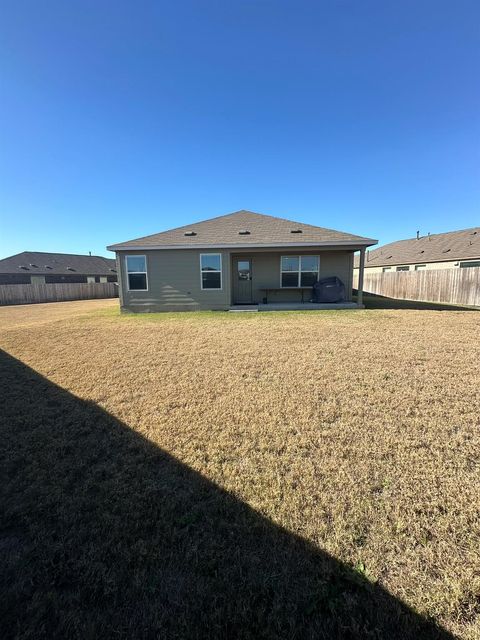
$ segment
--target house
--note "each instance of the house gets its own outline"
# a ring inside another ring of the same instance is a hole
[[[417,237],[393,242],[371,251],[366,252],[365,273],[405,271],[417,271],[429,269],[480,267],[480,227],[476,227],[457,231],[421,236],[417,232]],[[355,264],[355,270],[358,270],[360,263],[360,257],[356,255]]]
[[[55,253],[35,252],[26,251],[0,260],[0,284],[31,284],[117,282],[117,277],[115,260],[98,256]]]
[[[128,311],[223,310],[240,305],[258,305],[262,308],[273,308],[274,303],[278,306],[309,304],[313,284],[320,278],[337,275],[344,283],[347,294],[347,306],[355,307],[351,296],[354,252],[360,250],[363,256],[366,248],[378,242],[372,239],[248,211],[242,210],[236,212],[138,239],[112,245],[106,248],[116,252],[120,289],[121,308]],[[362,305],[362,291],[357,304]]]

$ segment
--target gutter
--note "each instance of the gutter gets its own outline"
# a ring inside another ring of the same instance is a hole
[[[234,249],[273,248],[283,249],[292,247],[296,248],[301,247],[364,247],[371,246],[378,243],[378,240],[370,239],[363,239],[359,241],[327,242],[309,242],[281,244],[277,243],[270,243],[256,244],[252,243],[246,244],[197,244],[187,245],[183,244],[179,245],[133,245],[124,244],[110,245],[105,248],[110,251],[134,251],[139,250],[143,251],[152,250],[213,249]]]
[[[408,266],[420,264],[433,264],[447,262],[453,262],[475,260],[480,260],[480,254],[464,257],[452,257],[448,259],[438,259],[432,260],[427,259],[412,261],[398,261],[387,263],[379,263],[371,264],[373,258],[370,258],[370,264],[365,263],[365,268],[384,267],[388,267],[401,266],[403,265]],[[353,266],[358,269],[358,264]]]

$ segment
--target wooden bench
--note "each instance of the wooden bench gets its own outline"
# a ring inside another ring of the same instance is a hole
[[[259,291],[265,291],[265,296],[264,298],[265,304],[268,304],[268,297],[269,293],[281,291],[301,291],[301,302],[305,304],[304,293],[306,291],[312,292],[312,285],[307,287],[267,287],[259,288]]]

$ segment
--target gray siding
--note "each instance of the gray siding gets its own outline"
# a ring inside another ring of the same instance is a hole
[[[204,309],[227,309],[230,305],[230,267],[229,252],[223,251],[193,250],[159,250],[118,252],[122,293],[121,298],[121,307],[130,311],[140,312],[145,311],[188,311]],[[222,257],[222,290],[202,290],[200,274],[200,253],[220,253]],[[148,276],[148,291],[128,291],[125,261],[124,255],[146,255]]]
[[[297,249],[272,251],[258,249],[254,252],[225,250],[213,251],[193,249],[175,250],[124,251],[117,252],[117,267],[120,285],[120,303],[122,309],[137,312],[159,311],[216,310],[228,309],[232,303],[231,288],[231,270],[233,259],[240,256],[252,258],[253,292],[254,302],[261,302],[266,293],[260,290],[264,287],[280,287],[280,259],[282,255],[320,255],[320,277],[337,276],[345,283],[348,299],[351,299],[353,260],[353,252],[345,250],[317,250],[301,251]],[[210,253],[222,254],[222,290],[202,290],[200,275],[200,253]],[[145,255],[147,260],[148,278],[148,291],[128,291],[125,264],[125,255]],[[287,289],[269,294],[269,301],[300,301],[300,292]]]

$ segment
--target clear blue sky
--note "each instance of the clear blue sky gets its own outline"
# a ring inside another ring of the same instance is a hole
[[[244,208],[379,238],[383,242],[424,233],[480,225],[480,82],[480,3],[476,0],[311,0],[199,0],[193,1],[1,0],[0,33],[0,258],[27,249],[108,255],[105,245]]]

